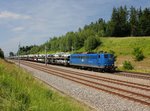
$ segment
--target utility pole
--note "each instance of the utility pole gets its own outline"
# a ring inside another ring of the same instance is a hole
[[[45,65],[47,65],[47,48],[45,44]]]
[[[20,43],[19,41],[18,50],[18,57],[19,69],[20,67],[20,52],[19,54],[20,50]]]

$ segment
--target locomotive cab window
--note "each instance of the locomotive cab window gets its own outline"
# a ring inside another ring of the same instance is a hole
[[[113,58],[113,55],[111,53],[110,58]]]
[[[108,55],[106,54],[105,53],[104,58],[108,58]]]
[[[100,55],[98,55],[98,58],[100,58]]]

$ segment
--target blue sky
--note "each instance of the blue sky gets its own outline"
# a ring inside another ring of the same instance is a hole
[[[48,40],[51,37],[63,35],[69,31],[77,31],[80,26],[82,28],[85,24],[89,24],[90,22],[94,22],[100,18],[102,18],[106,20],[109,20],[112,12],[112,8],[126,5],[128,7],[129,7],[133,6],[137,8],[141,8],[150,7],[150,0],[0,0],[0,47],[4,51],[6,55],[11,51],[16,52],[18,47],[19,41],[21,44],[21,46],[26,45],[41,44]]]

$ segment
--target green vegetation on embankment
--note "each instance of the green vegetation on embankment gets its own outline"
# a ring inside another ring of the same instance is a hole
[[[12,64],[0,59],[0,110],[5,111],[81,111],[90,110],[85,106],[80,104],[68,97],[64,96],[62,96],[57,92],[53,90],[51,90],[43,84],[36,80],[28,73],[24,70],[23,69],[19,69],[16,65]]]
[[[117,38],[119,37],[113,38],[115,37],[111,37],[109,38],[101,38],[102,43],[103,44],[95,49],[95,50],[100,51],[100,50],[104,51],[108,51],[108,53],[111,49],[112,50],[119,56],[120,55],[133,55],[133,52],[134,48],[140,47],[138,48],[142,49],[143,53],[146,57],[149,57],[150,55],[150,37],[127,37],[121,38],[123,37]]]
[[[132,71],[139,72],[146,72],[150,73],[150,37],[127,37],[121,38],[123,37],[117,38],[112,37],[108,38],[101,38],[102,44],[102,45],[96,48],[95,51],[105,51],[110,52],[110,50],[114,51],[117,56],[116,66],[120,69],[123,70],[125,70],[121,67],[123,66],[123,62],[126,61],[130,61],[134,68]],[[144,60],[140,61],[136,61],[134,56],[133,53],[134,48],[140,48],[142,51],[145,57]]]

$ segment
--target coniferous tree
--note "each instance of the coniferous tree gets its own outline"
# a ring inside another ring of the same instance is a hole
[[[139,26],[141,33],[141,35],[144,36],[149,36],[150,34],[150,8],[145,8],[142,13],[139,19],[139,24],[140,28]]]
[[[138,22],[138,33],[137,31],[138,35],[138,36],[142,36],[141,21],[141,18],[143,13],[141,8],[137,10]]]
[[[0,47],[0,58],[4,59],[2,58],[4,58],[4,53]]]
[[[132,6],[130,9],[130,24],[131,34],[129,35],[133,36],[137,36],[138,34],[138,17],[136,9]]]
[[[110,27],[111,36],[117,36],[115,37],[124,36],[129,36],[130,34],[130,30],[128,20],[128,12],[126,6],[123,8],[121,5],[121,7],[117,9],[115,7],[113,10],[111,20],[109,26],[110,24],[109,28]]]

